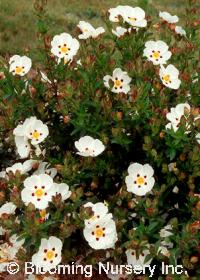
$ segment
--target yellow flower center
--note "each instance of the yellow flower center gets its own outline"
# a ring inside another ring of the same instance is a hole
[[[52,260],[53,259],[55,255],[53,251],[51,250],[49,250],[46,254],[46,256],[48,260]]]
[[[142,178],[141,176],[137,178],[137,184],[139,185],[143,185],[145,181],[143,177]]]
[[[170,83],[170,75],[166,74],[168,75],[164,75],[162,78],[164,81],[168,83],[169,81]]]
[[[40,133],[36,130],[32,133],[32,137],[35,139],[38,139],[40,135]]]
[[[15,70],[16,74],[20,74],[21,73],[23,68],[22,67],[18,67],[18,65]]]
[[[44,191],[41,189],[39,189],[35,191],[35,195],[39,198],[43,196],[44,195]]]
[[[130,21],[135,21],[138,20],[134,17],[128,17]]]
[[[88,29],[84,28],[86,29],[83,29],[83,32],[88,32]]]
[[[104,232],[102,228],[98,228],[97,230],[96,228],[95,235],[97,238],[103,237],[104,233]]]
[[[121,82],[121,81],[117,79],[114,84],[115,86],[116,87],[120,87],[122,83]]]
[[[160,53],[157,51],[156,50],[153,54],[153,58],[156,59],[158,59],[160,57]]]
[[[65,54],[68,52],[68,47],[66,46],[62,46],[61,48],[61,52]]]

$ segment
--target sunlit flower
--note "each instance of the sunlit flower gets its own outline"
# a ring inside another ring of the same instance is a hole
[[[134,163],[130,165],[128,169],[128,175],[125,180],[127,186],[127,190],[139,196],[142,196],[149,192],[153,188],[155,181],[154,176],[153,178],[154,172],[154,171],[152,167],[148,164],[143,165],[138,163]]]
[[[182,36],[186,36],[186,31],[180,26],[176,26],[175,28],[175,32],[180,35]]]
[[[116,30],[113,30],[112,28],[112,33],[118,37],[122,37],[123,36],[127,33],[128,33],[128,30],[127,29],[120,26],[118,26],[117,25]]]
[[[62,201],[64,201],[70,197],[72,192],[70,190],[69,192],[69,187],[66,183],[62,183],[58,184],[59,183],[54,183],[54,186],[56,194],[60,194],[62,198]]]
[[[43,271],[47,271],[57,266],[61,261],[61,255],[62,245],[62,241],[56,237],[52,236],[47,239],[43,238],[41,241],[41,244],[37,253],[32,256],[32,263],[38,267],[41,267],[45,270]]]
[[[17,172],[21,173],[19,174],[24,174],[28,172],[32,169],[34,164],[37,161],[32,160],[28,160],[23,163],[15,163],[13,166],[6,168],[6,173],[12,172],[14,174]]]
[[[115,221],[109,218],[101,218],[103,219],[99,219],[97,223],[92,223],[91,226],[85,226],[83,233],[85,238],[89,244],[92,248],[97,250],[100,249],[104,249],[113,248],[115,244],[118,239],[117,236]]]
[[[141,253],[137,256],[136,250],[130,249],[129,248],[126,252],[127,260],[128,264],[134,266],[138,266],[143,267],[145,265],[149,265],[151,263],[152,259],[148,260],[149,261],[145,262],[145,259],[150,253],[149,249],[146,249],[141,252],[143,253]]]
[[[103,144],[99,139],[95,139],[89,136],[85,136],[78,139],[80,140],[75,142],[75,147],[76,147],[78,151],[77,154],[78,154],[85,157],[95,157],[99,155],[105,150],[105,146]]]
[[[159,12],[159,17],[163,19],[165,21],[171,24],[176,23],[180,20],[179,19],[176,15],[172,16],[170,13],[166,12]]]
[[[83,206],[86,207],[91,207],[91,208],[93,212],[93,216],[89,219],[85,220],[85,225],[89,227],[90,226],[94,223],[98,223],[99,220],[105,218],[112,218],[112,214],[108,213],[108,208],[104,203],[100,202],[94,204],[90,202],[87,203]]]
[[[176,90],[180,87],[181,81],[179,78],[179,72],[177,68],[171,64],[170,64],[165,68],[162,64],[159,72],[160,78],[165,86]]]
[[[46,174],[53,178],[57,175],[57,169],[55,168],[51,168],[49,163],[47,162],[40,162],[38,166],[36,172],[35,170],[34,175]]]
[[[27,205],[30,203],[34,204],[37,209],[42,209],[40,210],[47,208],[49,203],[52,199],[52,196],[55,195],[55,190],[53,180],[49,175],[45,174],[40,174],[42,175],[33,175],[25,179],[24,184],[24,188],[21,193],[21,195],[23,202]]]
[[[126,22],[132,26],[135,27],[145,27],[147,26],[147,22],[145,18],[145,14],[144,10],[139,7],[134,7],[134,8],[129,6],[125,6],[123,7],[122,16],[123,18],[125,22]]]
[[[17,207],[11,202],[10,202],[3,204],[0,208],[0,218],[1,218],[3,214],[7,214],[9,215],[14,214]]]
[[[172,129],[172,127],[175,132],[178,130],[180,123],[182,117],[185,117],[186,120],[187,116],[186,113],[188,114],[190,111],[190,105],[186,103],[181,103],[174,107],[171,108],[169,113],[167,113],[166,117],[170,122],[166,125],[166,129]]]
[[[148,41],[145,43],[144,56],[146,56],[150,62],[151,61],[152,61],[154,65],[165,64],[172,54],[168,49],[169,49],[168,45],[164,42],[160,40],[158,41]]]
[[[130,85],[131,79],[128,75],[127,72],[123,71],[119,68],[117,68],[113,71],[113,75],[112,76],[108,75],[104,76],[103,81],[104,79],[104,85],[108,88],[113,92],[115,93],[119,93],[122,92],[127,94],[130,90]],[[110,83],[112,83],[111,87],[110,84]]]
[[[163,228],[161,229],[159,233],[161,238],[165,238],[170,236],[173,235],[172,230],[172,226],[169,224],[167,225]]]
[[[62,34],[54,36],[52,41],[51,42],[51,47],[52,45],[51,51],[56,57],[65,59],[65,61],[70,61],[76,54],[78,52],[79,46],[80,45],[77,39],[73,38],[70,34],[66,33],[62,33]]]
[[[16,75],[23,76],[28,73],[32,65],[31,59],[26,56],[23,56],[15,55],[11,57],[9,61],[10,67],[9,71],[12,72],[13,75]]]
[[[95,29],[90,23],[84,21],[80,21],[78,25],[78,27],[82,33],[78,36],[80,40],[81,39],[96,38],[101,34],[105,32],[105,29],[103,27],[99,27]]]

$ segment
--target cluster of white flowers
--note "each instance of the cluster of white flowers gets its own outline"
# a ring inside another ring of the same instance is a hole
[[[108,213],[108,207],[102,203],[98,203],[94,204],[89,202],[84,205],[85,207],[89,207],[92,209],[93,215],[90,219],[86,220],[85,221],[85,227],[83,233],[85,238],[93,249],[105,249],[114,248],[115,243],[118,239],[116,230],[116,226],[111,213]]]
[[[172,53],[167,49],[169,49],[168,45],[164,42],[159,40],[160,41],[150,41],[146,42],[144,52],[144,56],[155,65],[160,65],[160,70],[159,72],[160,78],[162,82],[165,86],[170,88],[173,89],[178,89],[180,86],[181,82],[178,77],[179,76],[179,72],[177,68],[171,64],[169,65],[165,68],[162,64],[166,64],[167,60],[171,57]]]
[[[105,32],[105,29],[102,27],[100,27],[96,29],[89,23],[84,21],[80,21],[78,25],[78,27],[82,33],[82,34],[79,35],[79,39],[80,39],[97,38],[99,35]]]
[[[179,19],[176,15],[172,16],[170,13],[166,12],[159,12],[159,16],[162,20],[163,18],[163,21],[168,23],[170,24],[174,24],[178,22],[179,20]],[[186,31],[180,26],[175,26],[175,31],[178,35],[185,36],[186,36]]]
[[[188,134],[190,133],[190,124],[188,123],[188,119],[190,116],[191,112],[191,108],[189,104],[187,103],[181,103],[176,106],[177,107],[172,107],[170,110],[170,111],[166,116],[169,121],[170,122],[166,125],[166,129],[173,129],[175,133],[179,129],[181,120],[184,119],[185,121],[185,129],[186,129],[185,133]],[[196,135],[196,139],[198,143],[200,143],[199,139],[200,137],[200,133],[197,133]],[[195,122],[200,119],[200,115],[199,115],[194,118],[194,124],[195,126]]]
[[[130,33],[132,28],[133,29],[138,30],[138,28],[146,27],[147,25],[147,21],[145,18],[145,14],[144,10],[139,7],[134,7],[134,8],[130,6],[124,6],[120,5],[115,8],[113,8],[109,9],[109,20],[112,22],[118,23],[121,21],[124,23],[129,24],[130,27],[128,29],[121,26],[117,26],[116,29],[117,30],[112,30],[112,33],[118,37],[120,37],[124,35],[126,33]]]

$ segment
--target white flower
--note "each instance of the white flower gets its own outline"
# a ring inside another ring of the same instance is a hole
[[[117,6],[116,8],[111,8],[108,10],[109,16],[109,20],[113,22],[119,22],[119,16],[122,16],[123,12],[123,7],[125,6],[119,6],[121,5]]]
[[[47,125],[43,124],[43,122],[35,117],[31,117],[27,119],[26,119],[24,123],[22,128],[23,132],[22,132],[24,136],[28,138],[31,142],[32,145],[36,145],[44,141],[44,139],[48,136],[49,132]]]
[[[124,6],[123,6],[120,5],[115,8],[113,8],[109,9],[109,20],[113,22],[119,22],[119,18],[122,17],[123,21],[123,22],[127,22],[129,24],[134,27],[146,27],[147,23],[146,19],[145,18],[145,14],[144,10],[139,7]]]
[[[35,170],[34,175],[46,174],[53,178],[57,175],[57,169],[55,168],[50,168],[50,164],[47,162],[40,162],[38,167],[36,171]]]
[[[28,73],[32,65],[31,59],[26,56],[23,56],[15,55],[11,57],[9,61],[10,67],[9,71],[13,73],[13,75],[16,75],[23,76]]]
[[[122,16],[125,22],[126,22],[132,26],[135,27],[145,27],[147,26],[147,22],[145,18],[145,14],[144,10],[139,7],[135,7],[135,8],[128,6],[124,6],[122,12]]]
[[[148,260],[150,261],[145,262],[145,260],[146,256],[150,254],[149,249],[147,249],[143,250],[143,251],[138,257],[137,259],[136,250],[128,249],[126,252],[127,260],[128,264],[134,266],[141,266],[143,267],[145,265],[149,265],[151,263],[152,259]]]
[[[151,61],[152,61],[154,65],[165,64],[172,54],[168,49],[169,49],[168,45],[163,41],[159,40],[160,41],[148,41],[145,43],[144,56],[146,56],[150,62]]]
[[[177,194],[179,192],[179,188],[176,186],[175,186],[172,191],[173,193]]]
[[[4,242],[1,246],[0,244],[0,272],[6,271],[7,266],[9,263],[9,262],[17,260],[16,259],[16,255],[21,247],[22,247],[25,241],[24,239],[18,241],[18,239],[19,237],[15,234],[9,238],[9,242],[5,243]]]
[[[159,17],[163,19],[165,21],[169,23],[176,23],[180,20],[179,19],[176,15],[172,16],[170,13],[166,12],[159,12]]]
[[[165,238],[170,236],[173,235],[172,230],[172,226],[169,224],[167,225],[163,228],[161,229],[159,233],[161,238]]]
[[[17,207],[11,202],[10,202],[3,204],[0,208],[0,219],[3,214],[7,214],[9,215],[14,214]]]
[[[80,40],[81,39],[96,38],[101,34],[105,32],[105,29],[103,27],[99,27],[95,29],[90,23],[84,21],[80,21],[78,25],[78,27],[82,33],[78,36]]]
[[[90,202],[87,203],[83,206],[86,207],[91,207],[94,214],[93,215],[90,219],[85,220],[85,224],[87,227],[91,226],[91,224],[95,223],[99,222],[97,221],[106,217],[107,218],[112,218],[112,214],[108,214],[108,208],[104,203],[100,202],[94,204]]]
[[[6,168],[6,173],[12,172],[14,175],[17,171],[21,174],[24,174],[28,172],[32,169],[34,164],[37,161],[33,160],[28,160],[23,163],[15,163],[13,166]]]
[[[52,199],[52,196],[55,195],[55,190],[53,180],[49,175],[45,174],[40,174],[42,175],[33,175],[25,179],[24,184],[24,188],[21,193],[21,196],[23,201],[27,206],[30,202],[34,204],[36,208],[41,210],[47,208],[49,203]]]
[[[41,80],[43,83],[47,83],[52,84],[52,83],[48,78],[46,74],[41,71],[40,72],[41,76]]]
[[[15,141],[17,148],[17,150],[21,158],[27,158],[31,150],[31,147],[28,141],[30,140],[32,145],[36,146],[37,148],[37,144],[43,142],[48,135],[49,133],[48,127],[40,120],[39,120],[35,117],[30,117],[25,120],[23,124],[19,124],[14,130],[13,133],[15,136]]]
[[[75,142],[75,146],[79,152],[76,153],[78,154],[85,157],[95,157],[99,155],[105,150],[105,146],[103,144],[99,139],[95,139],[89,136],[85,136],[78,139],[80,140]]]
[[[182,36],[186,36],[186,31],[180,26],[176,26],[175,28],[175,32],[180,35]]]
[[[0,236],[4,235],[6,232],[6,231],[1,225],[0,227]]]
[[[51,42],[51,47],[52,45],[51,51],[56,57],[65,59],[65,61],[70,61],[76,54],[79,48],[79,44],[80,45],[77,39],[73,38],[70,34],[66,33],[62,33],[62,34],[54,36],[53,40]]]
[[[112,28],[112,33],[118,37],[121,37],[127,33],[129,31],[127,29],[120,26],[116,27],[116,30],[114,30]]]
[[[22,136],[23,137],[19,136],[15,136],[15,142],[18,154],[19,154],[20,158],[27,158],[29,156],[31,149],[31,147],[28,141],[28,139],[27,139]]]
[[[102,219],[98,219],[97,223],[92,223],[90,227],[86,226],[85,227],[83,231],[84,236],[87,241],[92,248],[97,250],[100,249],[106,249],[113,248],[115,244],[118,239],[117,237],[116,226],[114,220],[110,219],[110,217],[106,217]]]
[[[52,236],[47,239],[43,238],[41,241],[41,244],[37,253],[32,256],[32,263],[35,265],[44,269],[44,271],[48,271],[53,268],[57,266],[61,261],[61,255],[62,245],[62,241],[56,237]]]
[[[125,179],[126,184],[127,186],[127,190],[139,196],[142,196],[151,191],[154,185],[155,181],[154,176],[153,178],[154,171],[152,167],[148,164],[144,164],[144,165],[138,163],[134,163],[130,165],[128,169],[128,175]]]
[[[177,68],[171,64],[170,64],[165,68],[162,64],[161,66],[159,74],[163,84],[167,87],[177,90],[180,87],[181,81],[179,78],[179,72]]]
[[[130,91],[130,87],[129,83],[131,82],[131,78],[128,76],[127,72],[123,71],[119,68],[117,68],[113,71],[113,75],[112,76],[108,75],[104,76],[103,81],[104,79],[104,84],[107,88],[111,89],[110,88],[109,82],[112,82],[113,84],[111,91],[115,93],[119,93],[122,92],[126,94]]]
[[[181,119],[183,117],[187,118],[185,114],[185,112],[190,112],[190,105],[186,103],[181,103],[174,107],[171,108],[169,113],[167,113],[166,118],[171,122],[166,125],[166,129],[172,129],[172,127],[175,132],[178,130]]]
[[[159,247],[157,253],[161,253],[163,255],[167,257],[170,257],[170,252],[167,247],[166,247],[162,245],[160,246]]]
[[[176,163],[177,162],[173,162],[169,164],[168,167],[169,172],[172,172],[177,170]]]
[[[62,201],[64,201],[70,197],[72,192],[70,191],[69,190],[69,186],[67,184],[63,183],[57,184],[59,183],[54,183],[55,190],[56,194],[60,194],[62,198]]]

